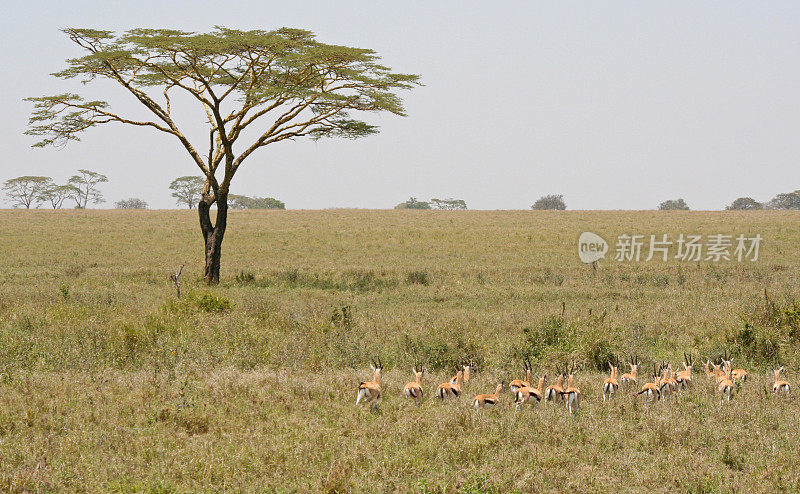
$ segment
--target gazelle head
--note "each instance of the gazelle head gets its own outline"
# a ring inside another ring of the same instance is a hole
[[[729,355],[727,350],[724,350],[723,355],[721,358],[722,368],[723,373],[727,373],[728,371],[732,369],[731,362],[733,358]]]
[[[531,383],[532,367],[530,360],[526,359],[524,360],[525,374],[525,380],[527,383]]]
[[[468,363],[463,364],[463,371],[462,375],[463,379],[463,382],[469,382],[470,378],[471,368],[470,362],[466,362]]]
[[[415,364],[413,368],[412,367],[415,378],[415,380],[418,384],[422,384],[422,379],[424,375],[424,369],[421,364]]]
[[[382,362],[379,357],[376,362],[375,358],[371,360],[371,368],[374,372],[373,382],[380,385],[381,372],[383,368]]]
[[[497,386],[495,391],[494,396],[499,397],[500,394],[504,386],[504,382],[501,381]]]
[[[546,382],[546,376],[540,376],[538,380],[538,385],[537,389],[538,389],[540,393],[544,390],[545,380]]]
[[[630,374],[635,377],[634,378],[638,376],[638,371],[639,363],[638,356],[636,355],[632,355],[629,359],[628,365],[630,369]]]
[[[574,387],[574,374],[575,366],[574,362],[573,362],[568,372],[567,379],[567,387]]]
[[[777,369],[773,369],[774,379],[776,382],[780,380],[780,373],[786,369],[784,368],[786,367],[782,366],[781,367]]]
[[[463,384],[464,380],[464,371],[459,369],[458,369],[456,374],[455,381],[455,385],[460,387]]]
[[[688,355],[685,351],[684,354],[684,367],[686,371],[690,374],[691,374],[692,369],[693,365],[693,361],[690,355]]]
[[[717,362],[712,362],[712,364],[714,368],[713,374],[718,377],[724,374],[724,373],[721,367],[721,364],[715,363]]]

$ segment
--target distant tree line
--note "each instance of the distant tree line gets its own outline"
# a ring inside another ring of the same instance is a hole
[[[85,169],[81,169],[64,184],[57,184],[50,176],[22,176],[6,180],[1,188],[14,207],[37,208],[43,205],[56,209],[62,208],[66,201],[71,201],[77,209],[86,208],[89,203],[98,204],[106,202],[98,185],[109,181],[107,177],[100,173]],[[764,203],[759,202],[751,197],[740,197],[727,206],[725,210],[800,210],[800,189],[790,192],[777,194],[774,198]],[[191,209],[197,206],[205,186],[205,178],[198,176],[182,176],[173,180],[169,186],[177,205],[184,205]],[[466,200],[449,198],[445,199],[432,198],[426,202],[411,197],[398,205],[394,209],[416,209],[467,210]],[[254,197],[230,194],[228,198],[228,208],[233,209],[285,209],[285,204],[280,200],[269,197]],[[530,208],[534,210],[565,210],[567,206],[562,194],[550,194],[538,198]],[[130,198],[115,202],[116,209],[148,209],[147,202],[137,198]],[[658,210],[690,210],[689,206],[683,198],[665,200],[658,205]]]
[[[106,175],[81,168],[76,174],[69,178],[65,184],[58,184],[49,176],[23,176],[10,179],[5,181],[2,188],[13,207],[37,208],[43,205],[57,209],[62,208],[66,201],[73,201],[75,209],[85,209],[89,203],[98,204],[106,202],[98,185],[109,181]],[[178,205],[184,205],[191,209],[196,207],[205,185],[205,179],[199,176],[183,176],[175,179],[170,183],[169,188]],[[280,200],[269,197],[252,197],[230,194],[228,200],[230,209],[285,209],[285,204]],[[116,209],[148,209],[148,204],[144,200],[134,197],[114,202]]]
[[[769,201],[762,203],[750,197],[740,197],[736,199],[729,205],[725,207],[725,210],[761,210],[765,209],[778,210],[800,210],[800,190],[796,190],[792,192],[778,194]],[[658,210],[690,210],[688,204],[682,199],[666,200],[658,205]]]
[[[41,176],[23,176],[10,179],[4,182],[2,189],[14,207],[23,207],[29,209],[33,206],[38,207],[43,204],[56,209],[61,209],[65,201],[69,200],[75,203],[75,208],[85,209],[90,201],[95,204],[106,202],[98,188],[99,184],[107,182],[108,178],[104,175],[90,170],[80,169],[77,174],[70,177],[65,184],[57,184],[51,177]]]

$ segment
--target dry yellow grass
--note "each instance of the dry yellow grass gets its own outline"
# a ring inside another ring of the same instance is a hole
[[[223,284],[211,289],[200,284],[202,243],[193,211],[0,211],[0,232],[5,252],[0,264],[0,490],[17,491],[392,491],[603,491],[638,490],[707,492],[797,490],[798,404],[768,397],[765,352],[774,346],[795,384],[800,364],[792,329],[761,328],[757,321],[765,290],[779,308],[798,300],[797,212],[471,212],[337,211],[232,212],[223,251]],[[725,406],[704,379],[672,404],[661,403],[646,411],[633,397],[621,395],[604,408],[600,388],[604,376],[592,366],[610,352],[679,362],[683,352],[711,353],[731,349],[737,362],[755,375]],[[618,234],[762,234],[761,260],[753,263],[602,262],[596,272],[577,261],[576,240],[587,229],[612,242]],[[498,380],[518,377],[522,352],[535,358],[535,370],[553,376],[553,365],[569,359],[585,363],[576,380],[584,395],[580,413],[570,418],[560,406],[514,413],[508,392],[498,409],[475,414],[468,406],[469,396],[493,391]],[[468,355],[480,365],[461,402],[441,405],[430,398],[435,385],[450,377],[452,364]],[[367,362],[375,355],[386,363],[384,401],[378,414],[354,406],[357,382],[371,377]],[[426,399],[418,409],[399,397],[415,359],[427,360]],[[167,275],[184,262],[184,298],[177,302]],[[756,326],[743,336],[745,319]]]

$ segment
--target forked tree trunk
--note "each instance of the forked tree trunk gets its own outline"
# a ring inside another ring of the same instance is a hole
[[[221,248],[226,226],[228,208],[227,201],[227,195],[218,195],[216,199],[217,209],[216,219],[215,224],[211,222],[210,210],[212,204],[202,200],[198,203],[199,218],[205,246],[205,258],[204,281],[209,285],[219,284],[220,270]]]

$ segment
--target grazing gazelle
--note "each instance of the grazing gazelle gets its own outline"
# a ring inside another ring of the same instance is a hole
[[[642,389],[637,393],[640,395],[644,394],[644,402],[645,406],[649,406],[650,404],[659,400],[661,396],[660,375],[656,370],[655,363],[653,369],[653,380],[643,385]]]
[[[567,388],[561,393],[565,400],[567,409],[569,410],[570,414],[576,413],[579,407],[581,394],[580,389],[574,386],[574,364],[568,374]]]
[[[609,378],[605,379],[602,386],[603,394],[603,400],[604,402],[608,399],[612,398],[615,394],[619,386],[617,379],[618,369],[617,365],[615,365],[609,362],[611,369],[611,374]]]
[[[403,391],[405,398],[410,398],[414,399],[415,403],[419,405],[424,393],[422,386],[421,386],[424,373],[424,368],[420,365],[415,365],[412,369],[415,377],[415,381],[409,382],[405,385]]]
[[[492,394],[480,394],[474,397],[472,401],[472,406],[476,409],[480,409],[493,406],[499,401],[499,396],[503,386],[502,382],[497,385],[495,392]]]
[[[376,361],[372,360],[370,368],[374,371],[373,381],[360,382],[357,396],[356,405],[363,401],[371,403],[371,409],[374,409],[381,397],[381,388],[380,384],[381,372],[383,367],[380,358]]]
[[[556,384],[548,386],[545,391],[545,401],[548,402],[548,401],[557,402],[562,398],[564,379],[564,371],[556,370],[558,375]]]
[[[442,400],[447,397],[459,397],[461,393],[461,389],[463,382],[464,371],[458,370],[455,377],[455,382],[449,381],[441,384],[437,387],[436,396]]]
[[[772,390],[773,394],[783,393],[787,399],[790,393],[790,384],[785,380],[780,380],[780,373],[786,369],[782,366],[778,369],[773,369],[774,377],[774,382]]]
[[[521,405],[528,404],[537,405],[543,400],[543,391],[545,380],[545,376],[540,376],[538,382],[538,386],[535,388],[529,386],[520,388],[515,392],[514,401],[516,406],[515,411],[518,410]]]
[[[520,379],[516,379],[512,380],[509,384],[509,388],[511,392],[515,394],[519,388],[526,387],[530,387],[531,383],[531,376],[532,368],[530,362],[527,360],[524,361],[525,376],[524,380]]]
[[[686,389],[691,385],[692,381],[692,373],[693,361],[689,355],[684,352],[684,370],[678,371],[676,376],[676,380],[680,389]]]
[[[638,356],[633,356],[628,364],[630,367],[630,373],[623,373],[619,380],[620,384],[624,390],[628,390],[632,386],[635,388],[638,383],[638,369],[639,365]]]

